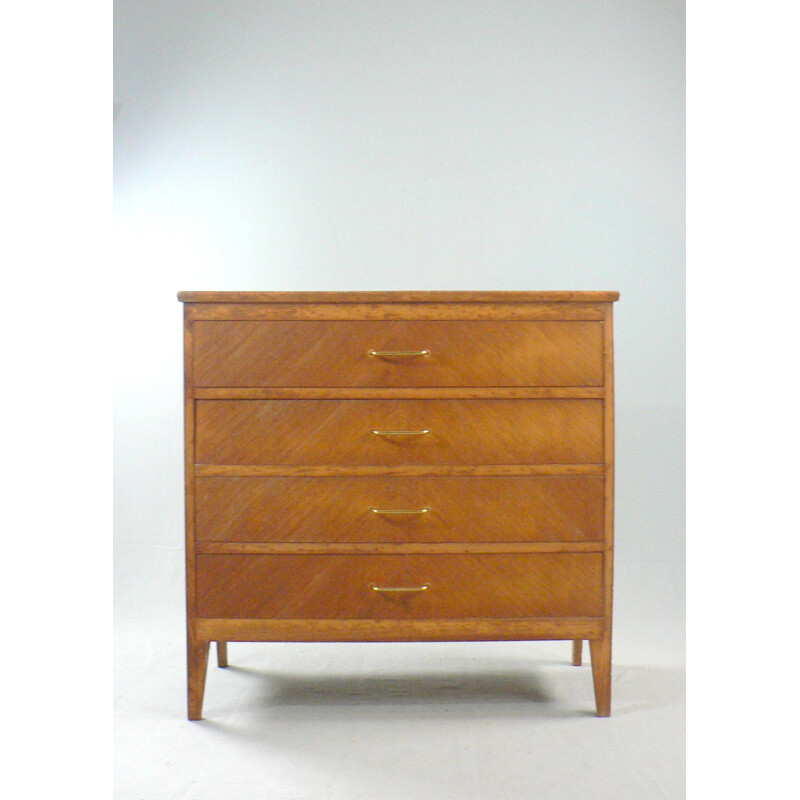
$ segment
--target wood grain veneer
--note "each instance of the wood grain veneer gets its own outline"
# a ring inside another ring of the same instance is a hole
[[[601,322],[461,321],[361,321],[198,321],[195,326],[194,382],[197,387],[286,387],[527,386],[602,386],[603,377],[602,344],[603,327]],[[425,354],[420,356],[365,355],[364,342],[368,342],[368,351],[383,353],[417,351]]]
[[[178,293],[178,298],[182,303],[201,304],[307,304],[315,306],[320,304],[331,303],[352,305],[365,303],[372,304],[391,303],[414,304],[454,304],[507,303],[516,305],[528,303],[542,303],[546,304],[561,303],[583,305],[589,303],[610,303],[619,300],[619,292],[613,291],[364,291],[342,292],[328,291],[314,292],[204,291],[200,292],[184,291]]]
[[[601,616],[603,608],[602,553],[504,554],[477,554],[329,555],[199,555],[197,565],[197,613],[199,617],[242,619],[421,619]],[[409,589],[409,591],[379,591],[371,586]],[[411,589],[425,586],[429,588],[417,592]]]
[[[334,400],[202,400],[196,402],[196,456],[198,464],[342,465],[346,466],[395,465],[573,463],[600,463],[603,459],[603,402],[598,400]],[[426,431],[425,435],[381,435],[371,431]]]
[[[603,538],[604,480],[598,476],[550,476],[464,477],[375,476],[324,478],[292,477],[197,477],[195,485],[196,541],[237,542],[435,543],[440,542],[600,542]]]
[[[356,620],[316,619],[312,621],[301,619],[236,619],[196,618],[194,628],[197,636],[201,641],[276,642],[367,642],[537,640],[572,640],[575,636],[589,641],[606,636],[607,627],[601,617],[530,617],[526,618],[504,618],[434,619],[386,619]]]
[[[187,652],[189,719],[200,719],[210,641],[216,641],[218,666],[228,665],[227,641],[374,641],[520,639],[553,638],[573,641],[573,663],[579,664],[583,639],[589,640],[598,715],[610,714],[611,634],[613,563],[613,363],[612,308],[617,292],[357,292],[351,293],[181,292],[184,305],[186,488]],[[424,430],[421,436],[374,435],[371,430]],[[421,355],[369,355],[370,351],[427,351]]]

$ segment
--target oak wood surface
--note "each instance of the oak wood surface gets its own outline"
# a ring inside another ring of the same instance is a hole
[[[192,375],[192,355],[193,351],[192,326],[186,317],[188,309],[184,308],[184,457],[185,513],[186,589],[187,691],[188,719],[193,720],[201,719],[208,654],[208,642],[199,637],[196,630],[195,561],[194,534],[194,405]]]
[[[224,637],[227,641],[328,642],[448,641],[531,640],[570,640],[578,637],[589,639],[601,637],[606,629],[603,617],[534,617],[513,619],[505,618],[486,619],[482,618],[421,620],[409,619],[374,620],[296,619],[240,619],[200,618],[196,620],[198,634],[211,640]]]
[[[589,640],[594,688],[595,694],[597,715],[601,717],[609,717],[611,710],[611,633],[608,629],[602,637]]]
[[[345,543],[316,542],[310,543],[284,542],[218,542],[207,541],[195,543],[196,554],[326,554],[415,554],[420,553],[441,554],[494,553],[545,553],[564,552],[571,553],[606,552],[602,542],[456,542],[422,543],[349,542]]]
[[[188,685],[188,719],[197,720],[201,718],[207,671],[209,647],[210,641],[199,639],[193,631],[189,639],[187,651]]]
[[[619,292],[599,291],[388,291],[314,292],[224,291],[182,291],[177,294],[180,301],[186,303],[229,303],[233,302],[248,303],[384,303],[388,302],[407,303],[459,303],[504,302],[513,303],[536,302],[562,302],[571,303],[594,302],[615,302],[619,297]]]
[[[603,478],[571,476],[452,477],[371,477],[333,478],[273,477],[199,477],[195,485],[195,524],[197,541],[238,542],[577,542],[603,541]]]
[[[614,393],[613,338],[613,305],[607,305],[604,324],[604,356],[607,394],[603,406],[603,425],[605,476],[604,487],[604,536],[606,551],[604,583],[606,587],[605,606],[605,615],[609,622],[609,638],[613,606],[613,567],[615,478]]]
[[[260,401],[196,401],[196,457],[199,464],[329,465],[416,465],[457,464],[600,463],[603,459],[603,402],[598,400],[401,400],[270,400]],[[375,435],[371,431],[430,431],[423,435]]]
[[[427,464],[391,466],[382,465],[356,466],[321,465],[227,465],[195,464],[195,475],[199,477],[262,477],[281,476],[304,477],[385,476],[459,476],[492,477],[522,475],[537,476],[541,475],[564,476],[604,476],[604,467],[602,463],[573,464],[544,464],[483,465],[431,465]]]
[[[613,336],[612,308],[617,292],[182,292],[185,322],[187,654],[189,719],[201,717],[209,643],[216,640],[219,666],[227,664],[227,641],[398,641],[572,639],[574,661],[579,661],[582,639],[589,641],[598,716],[610,714],[614,496]],[[370,506],[416,503],[424,487],[434,487],[439,498],[424,515],[374,515]],[[367,357],[365,350],[428,349],[431,355],[413,360]],[[374,436],[371,429],[431,431],[420,437]],[[424,334],[436,336],[437,346],[412,339]],[[411,592],[374,591],[378,589],[411,588]]]
[[[299,619],[414,619],[478,617],[597,616],[603,614],[602,553],[555,553],[551,554],[387,555],[197,555],[197,613],[199,617]]]
[[[490,302],[478,303],[399,303],[395,302],[373,303],[241,303],[192,303],[184,306],[191,321],[210,320],[330,320],[450,320],[455,321],[478,320],[515,320],[548,321],[588,320],[602,321],[604,316],[604,303],[559,303],[551,302],[529,303]]]
[[[604,387],[592,387],[360,387],[199,387],[194,390],[195,399],[427,399],[603,399],[605,395]]]
[[[406,387],[601,386],[603,381],[603,324],[596,322],[454,321],[359,321],[196,322],[194,326],[194,384],[199,387]],[[405,353],[417,351],[425,355],[373,355],[369,353]]]

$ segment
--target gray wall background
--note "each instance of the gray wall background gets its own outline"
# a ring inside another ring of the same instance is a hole
[[[616,306],[617,454],[615,660],[682,664],[684,657],[684,360],[684,6],[675,0],[373,1],[115,0],[115,305],[115,610],[118,624],[180,626],[183,614],[182,355],[180,290],[614,289],[623,295]]]

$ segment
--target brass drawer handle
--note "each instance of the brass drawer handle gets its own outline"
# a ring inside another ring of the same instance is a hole
[[[422,592],[427,590],[430,588],[430,584],[423,584],[422,586],[412,587],[380,587],[372,583],[368,585],[372,591],[379,592],[392,592],[396,593],[403,592]]]
[[[378,436],[422,436],[430,433],[430,429],[412,430],[384,430],[370,429],[370,434]]]
[[[381,509],[373,507],[370,507],[370,511],[374,514],[379,515],[424,515],[430,511],[430,507],[424,507],[420,509]]]
[[[422,357],[430,355],[430,351],[426,349],[421,350],[397,351],[383,351],[369,350],[367,355],[371,357],[388,358],[399,358]]]

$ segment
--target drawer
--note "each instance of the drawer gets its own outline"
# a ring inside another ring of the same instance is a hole
[[[604,482],[602,477],[574,476],[433,477],[199,477],[195,484],[195,538],[199,541],[234,542],[375,542],[379,543],[494,542],[571,542],[602,541],[603,535]]]
[[[202,400],[196,402],[196,459],[198,464],[250,465],[312,465],[361,466],[508,464],[563,464],[602,463],[603,459],[603,404],[602,400]]]
[[[603,338],[601,322],[563,321],[387,321],[197,321],[193,328],[193,383],[199,387],[425,387],[448,386],[601,386],[603,382]],[[407,355],[368,355],[372,352],[404,352]],[[412,355],[423,350],[427,355]]]
[[[603,614],[603,555],[599,553],[556,553],[552,554],[287,555],[198,555],[196,561],[197,614],[207,618],[351,619],[517,618],[532,617],[597,616]]]

